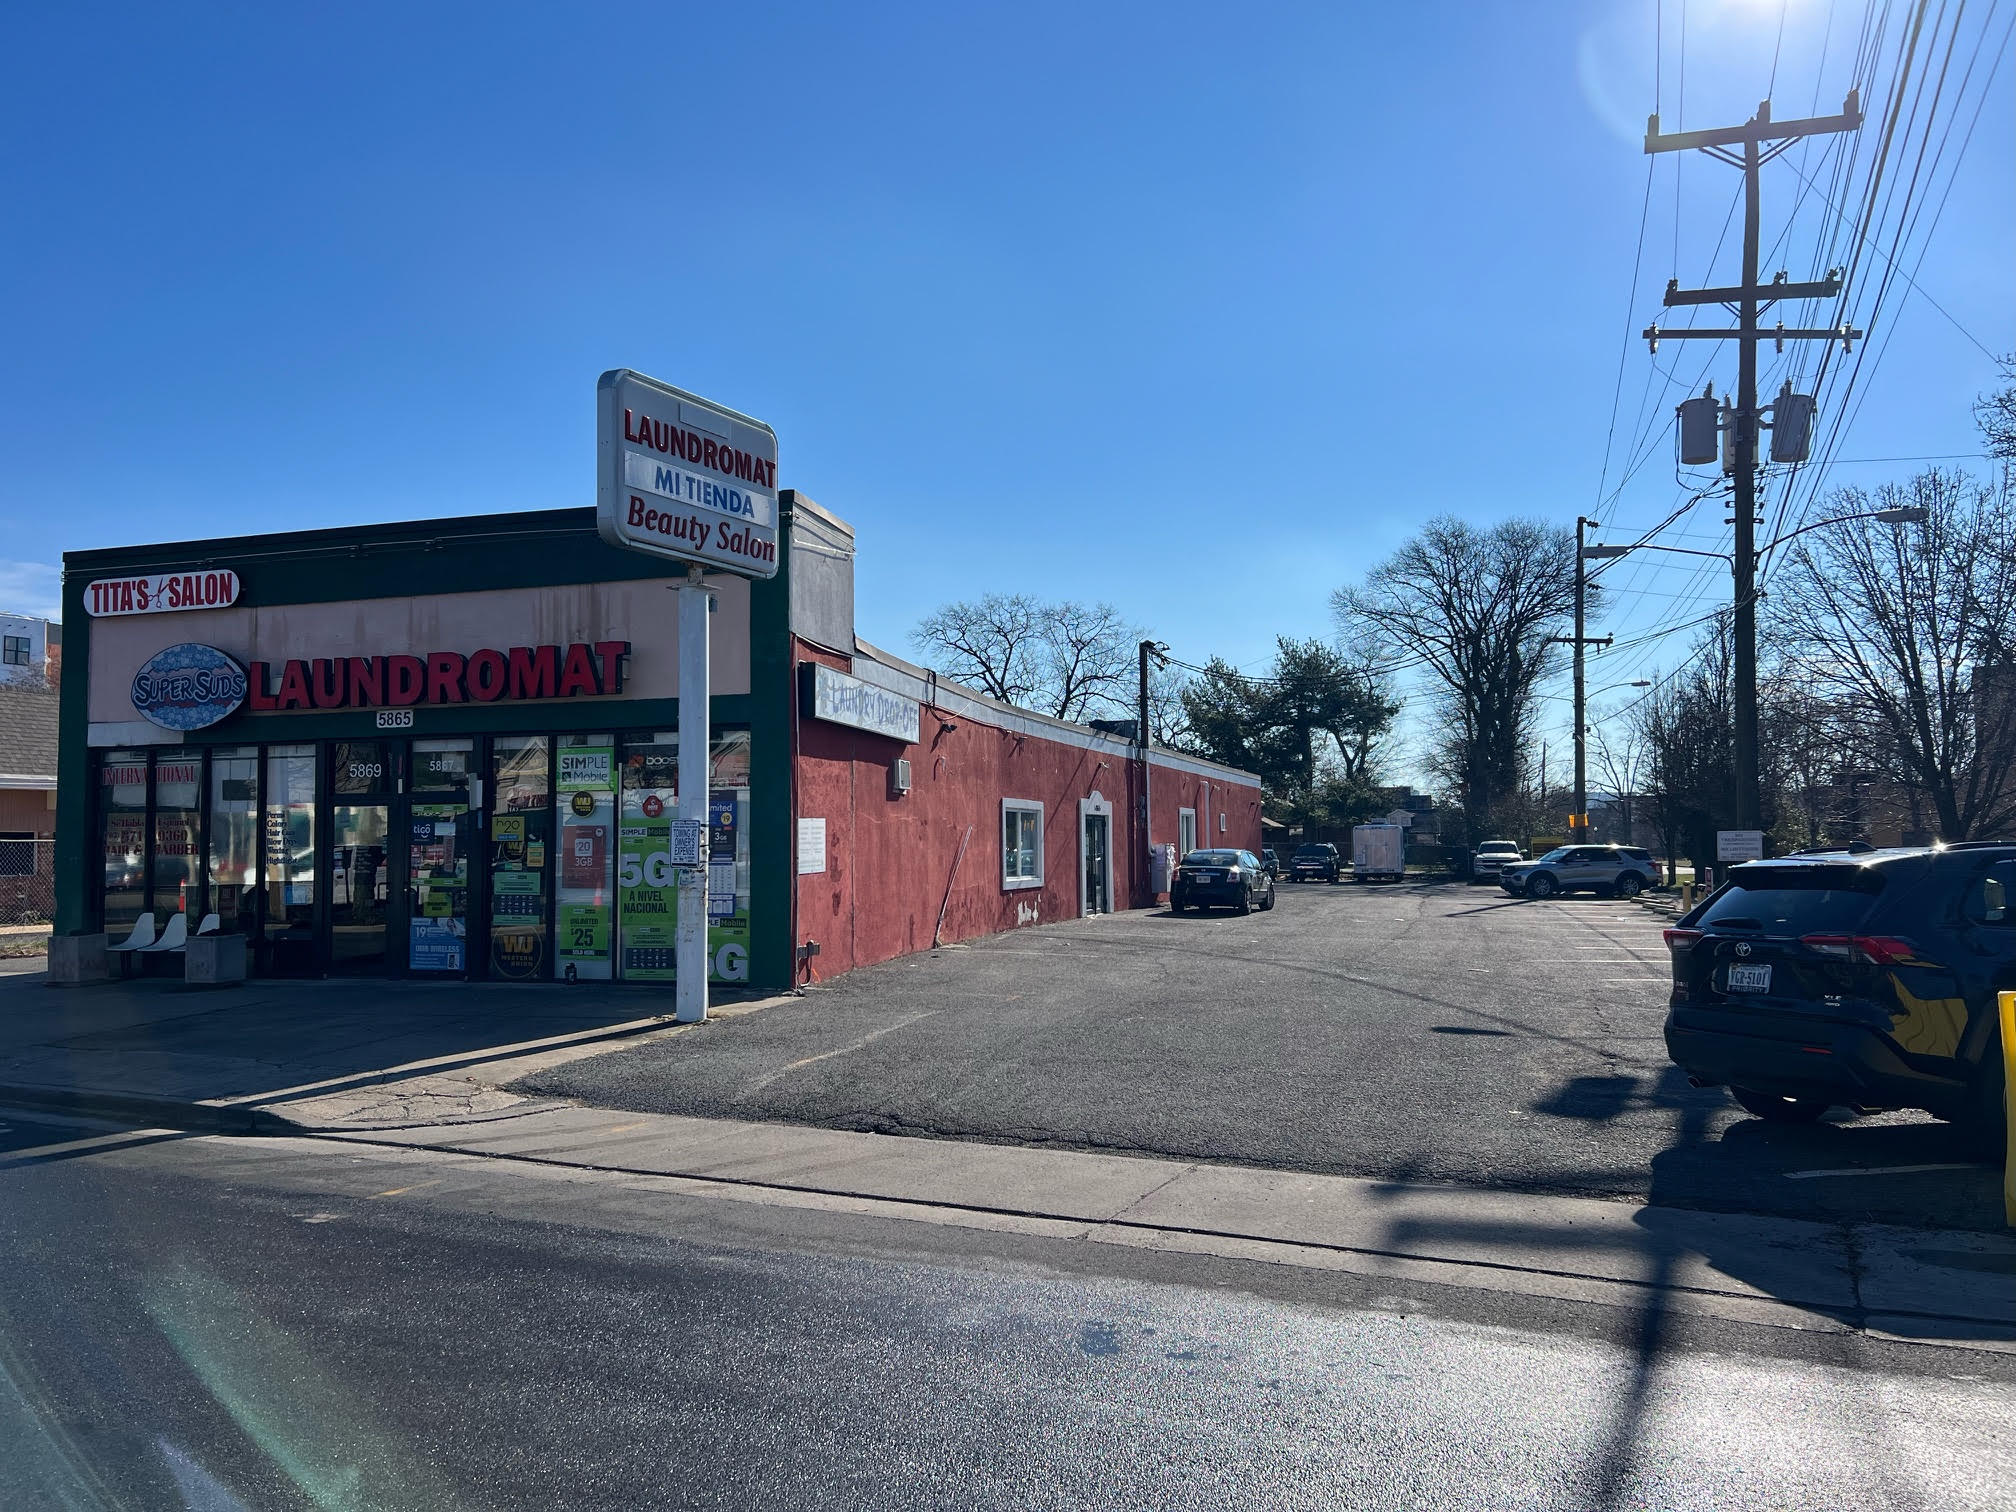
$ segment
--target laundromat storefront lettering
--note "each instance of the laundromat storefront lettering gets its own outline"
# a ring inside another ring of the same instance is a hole
[[[622,693],[629,641],[596,642],[480,650],[470,653],[435,651],[424,656],[396,655],[294,659],[284,663],[250,662],[246,707],[254,712],[400,707],[604,696]]]

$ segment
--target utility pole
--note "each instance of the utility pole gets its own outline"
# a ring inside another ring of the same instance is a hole
[[[1654,352],[1663,339],[1735,339],[1739,345],[1739,370],[1731,452],[1734,485],[1733,618],[1733,689],[1738,828],[1762,829],[1762,809],[1759,779],[1755,590],[1759,413],[1756,388],[1757,343],[1768,336],[1782,352],[1785,340],[1840,340],[1845,350],[1864,333],[1844,324],[1834,329],[1787,329],[1781,321],[1767,333],[1759,332],[1761,309],[1783,299],[1834,298],[1842,289],[1838,271],[1819,281],[1790,284],[1782,270],[1771,284],[1759,286],[1760,167],[1804,137],[1858,130],[1863,120],[1857,90],[1850,89],[1840,115],[1774,123],[1768,99],[1745,125],[1661,135],[1658,114],[1649,117],[1644,153],[1697,150],[1744,171],[1745,201],[1742,279],[1740,286],[1683,291],[1670,280],[1664,299],[1665,306],[1724,304],[1738,317],[1736,330],[1662,329],[1655,324],[1643,333]]]
[[[1150,767],[1151,729],[1149,717],[1151,659],[1159,664],[1168,648],[1159,642],[1144,639],[1138,645],[1139,667],[1137,738],[1140,778],[1139,799],[1137,809],[1137,842],[1134,848],[1140,877],[1137,889],[1137,906],[1152,907],[1156,898],[1152,889],[1150,807]]]
[[[1586,528],[1601,522],[1578,516],[1576,523],[1576,546],[1572,637],[1550,637],[1554,643],[1570,643],[1573,649],[1573,715],[1574,743],[1572,808],[1568,818],[1569,839],[1587,839],[1589,827],[1587,809],[1586,763],[1586,743],[1585,648],[1591,645],[1610,646],[1613,637],[1590,638],[1586,634],[1586,598],[1587,572],[1585,558]]]

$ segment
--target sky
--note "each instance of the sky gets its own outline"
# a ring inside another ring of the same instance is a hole
[[[1778,119],[1837,110],[1854,68],[1864,0],[1640,0],[1477,3],[1379,7],[1149,4],[10,7],[0,22],[0,288],[0,608],[53,613],[63,551],[150,541],[593,503],[595,378],[626,365],[768,421],[779,435],[779,477],[855,525],[859,633],[907,655],[914,623],[943,601],[998,591],[1109,602],[1187,659],[1264,669],[1277,635],[1330,635],[1330,601],[1432,516],[1601,518],[1608,539],[1632,539],[1682,500],[1666,422],[1701,375],[1733,384],[1735,353],[1625,340],[1657,315],[1666,279],[1734,281],[1736,172],[1697,156],[1648,162],[1640,139],[1656,102],[1668,128],[1741,122],[1770,91]],[[2016,339],[2016,100],[2001,3],[1972,10],[1988,38],[1965,105],[1987,100],[1943,201],[1902,250],[1912,277],[1884,302],[1826,483],[1877,482],[1918,465],[1852,459],[1978,455],[1969,405]],[[1685,655],[1689,623],[1728,592],[1712,561],[1641,553],[1610,571],[1604,630],[1631,644],[1597,658],[1591,686],[1650,677]],[[1827,230],[1825,146],[1765,168],[1764,239],[1803,278]],[[1659,539],[1706,550],[1727,535],[1711,499]]]

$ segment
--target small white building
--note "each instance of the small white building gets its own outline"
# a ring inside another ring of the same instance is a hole
[[[60,646],[60,625],[37,616],[0,611],[0,682],[42,682],[48,678],[51,646]]]

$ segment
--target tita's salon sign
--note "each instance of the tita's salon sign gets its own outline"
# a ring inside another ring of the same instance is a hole
[[[245,707],[254,712],[402,707],[600,696],[621,693],[629,641],[596,642],[480,650],[470,653],[439,651],[422,656],[406,655],[296,659],[277,665],[251,661]]]
[[[237,602],[241,583],[237,573],[222,569],[180,573],[98,579],[84,585],[84,608],[93,618],[226,607]]]

